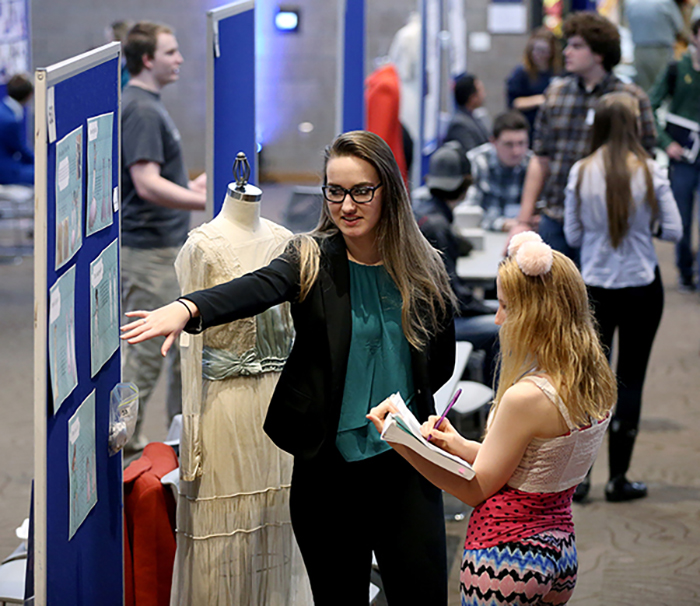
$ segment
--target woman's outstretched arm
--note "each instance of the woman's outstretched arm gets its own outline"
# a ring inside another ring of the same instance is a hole
[[[152,311],[139,310],[127,313],[128,317],[138,319],[120,328],[123,334],[121,338],[132,344],[162,336],[166,337],[160,352],[165,356],[175,340],[187,326],[187,332],[197,333],[209,327],[256,315],[273,306],[286,301],[293,301],[298,295],[298,267],[283,257],[277,257],[266,266],[225,283],[203,290],[188,294],[167,305]],[[199,323],[190,322],[199,317]]]
[[[165,336],[166,338],[161,349],[161,353],[164,357],[172,345],[190,319],[199,316],[199,311],[196,305],[191,301],[183,299],[178,300],[152,311],[144,311],[140,310],[126,313],[126,317],[138,319],[121,327],[122,334],[121,338],[131,344],[142,342],[156,337]]]

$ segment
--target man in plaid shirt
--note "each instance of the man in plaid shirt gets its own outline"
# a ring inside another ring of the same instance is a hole
[[[602,95],[615,91],[628,92],[638,99],[640,110],[640,132],[643,145],[651,153],[656,143],[656,132],[650,102],[645,92],[636,85],[623,83],[610,71],[621,59],[620,36],[616,26],[599,14],[592,12],[579,12],[571,15],[564,21],[563,30],[568,42],[564,53],[567,76],[554,79],[545,92],[545,100],[536,119],[533,148],[534,154],[529,163],[521,200],[521,207],[518,223],[511,231],[511,235],[533,228],[536,203],[542,207],[538,231],[543,239],[555,249],[578,261],[578,250],[568,246],[563,233],[564,194],[569,172],[574,163],[589,154],[589,132],[594,120],[596,103]]]
[[[528,139],[529,123],[523,114],[516,110],[511,110],[498,115],[494,120],[492,140],[466,153],[471,164],[473,182],[468,191],[465,204],[481,206],[484,211],[482,227],[489,230],[508,232],[517,221],[520,208],[520,200],[527,167],[532,154],[528,147]]]

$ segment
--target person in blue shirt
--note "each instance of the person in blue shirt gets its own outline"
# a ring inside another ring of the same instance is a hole
[[[27,146],[26,128],[24,120],[24,106],[30,101],[33,94],[33,85],[29,78],[21,74],[16,74],[9,79],[6,85],[7,95],[0,103],[0,184],[17,184],[33,186],[34,182],[34,152]]]
[[[541,27],[532,34],[527,43],[523,57],[523,63],[515,68],[507,80],[506,85],[507,106],[512,109],[516,109],[522,112],[528,120],[530,141],[532,141],[534,124],[538,109],[544,101],[544,93],[552,78],[561,71],[561,52],[558,41],[554,34],[545,27]]]

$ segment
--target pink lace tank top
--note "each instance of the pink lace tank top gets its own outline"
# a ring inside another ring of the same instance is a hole
[[[569,429],[569,433],[553,438],[531,440],[518,466],[504,488],[476,507],[470,517],[465,545],[465,549],[479,549],[529,537],[542,532],[553,530],[573,532],[574,528],[571,513],[571,500],[576,485],[582,481],[595,458],[610,420],[609,413],[604,419],[583,427],[575,427],[563,402],[547,378],[536,375],[529,375],[521,379],[531,381],[557,406]]]

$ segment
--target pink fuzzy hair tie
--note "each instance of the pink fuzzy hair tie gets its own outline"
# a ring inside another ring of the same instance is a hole
[[[512,237],[508,246],[508,256],[511,257],[515,255],[520,247],[526,242],[543,242],[542,238],[535,231],[525,231],[517,234]]]
[[[530,240],[522,243],[515,254],[515,259],[519,267],[524,274],[528,276],[540,276],[548,273],[551,269],[553,261],[553,253],[551,247],[540,240],[540,241]]]

